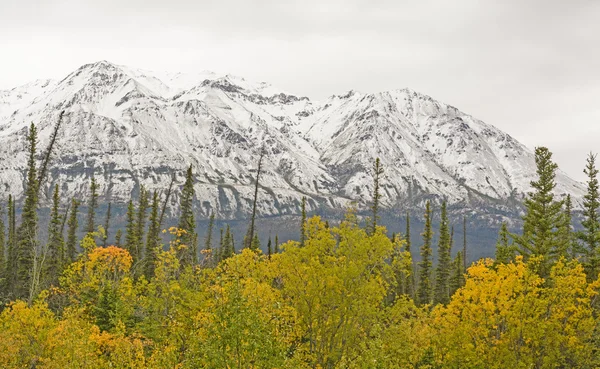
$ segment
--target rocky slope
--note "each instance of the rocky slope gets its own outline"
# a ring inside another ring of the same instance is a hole
[[[185,169],[192,164],[196,177],[196,188],[200,215],[205,216],[214,211],[221,218],[240,218],[249,214],[259,149],[264,145],[266,154],[259,198],[259,215],[267,216],[297,213],[302,196],[309,198],[309,208],[323,212],[340,210],[354,202],[360,207],[368,202],[371,185],[371,167],[375,157],[380,157],[385,167],[383,202],[390,212],[419,207],[427,199],[447,199],[453,207],[494,217],[514,215],[535,173],[533,152],[507,134],[452,107],[409,89],[367,94],[352,91],[318,102],[281,91],[266,83],[252,83],[238,77],[204,72],[193,75],[149,72],[101,61],[83,66],[59,81],[38,81],[0,93],[0,183],[3,197],[22,194],[26,159],[24,137],[28,124],[35,121],[40,131],[40,148],[45,147],[60,112],[64,112],[51,172],[44,188],[59,183],[65,196],[84,197],[92,173],[97,177],[104,196],[114,202],[126,201],[142,184],[151,190],[165,190],[173,173],[181,184]],[[557,179],[559,194],[572,193],[577,204],[583,193],[583,186],[560,172]]]

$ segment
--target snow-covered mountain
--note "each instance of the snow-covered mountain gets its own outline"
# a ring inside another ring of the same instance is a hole
[[[180,184],[185,170],[191,163],[196,177],[195,187],[200,206],[198,210],[205,217],[213,211],[221,218],[243,217],[249,213],[259,150],[264,145],[266,153],[259,197],[259,214],[265,216],[298,213],[301,197],[307,196],[310,210],[339,210],[355,202],[361,207],[368,202],[372,182],[370,172],[375,158],[380,157],[385,169],[383,203],[392,211],[420,206],[425,199],[447,199],[451,205],[488,214],[514,212],[535,173],[533,152],[507,134],[431,97],[406,89],[370,94],[352,91],[318,102],[284,92],[266,83],[253,83],[238,77],[205,72],[194,74],[150,72],[102,61],[83,66],[59,81],[38,81],[0,93],[0,184],[4,190],[2,196],[22,194],[25,170],[24,136],[29,123],[35,122],[39,130],[40,148],[44,148],[61,111],[65,112],[58,137],[58,144],[46,190],[58,182],[65,196],[85,197],[92,173],[96,176],[104,196],[115,202],[128,200],[143,183],[149,190],[165,190],[174,172]],[[577,203],[583,194],[583,186],[559,172],[557,193],[571,193]]]

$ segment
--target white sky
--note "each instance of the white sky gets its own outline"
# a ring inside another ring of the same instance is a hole
[[[452,105],[506,131],[528,146],[544,145],[550,147],[562,169],[575,178],[583,179],[582,170],[587,152],[600,150],[600,0],[453,0],[339,0],[55,0],[0,0],[0,89],[6,89],[39,78],[60,78],[85,63],[104,60],[146,69],[178,71],[210,70],[235,74],[256,81],[266,81],[292,93],[318,99],[352,89],[369,92],[409,87]]]

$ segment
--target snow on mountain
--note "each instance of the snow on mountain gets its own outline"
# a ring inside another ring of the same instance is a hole
[[[127,200],[142,185],[151,190],[165,190],[173,173],[181,184],[185,169],[192,164],[196,178],[196,190],[202,216],[208,216],[212,212],[223,218],[243,217],[250,211],[258,154],[263,145],[266,153],[259,197],[259,213],[264,216],[297,213],[302,196],[307,196],[310,209],[335,210],[349,206],[354,200],[362,207],[368,202],[371,185],[370,171],[375,157],[380,157],[385,168],[383,201],[388,208],[420,206],[425,199],[447,199],[450,203],[489,213],[514,211],[536,173],[532,152],[507,134],[431,97],[406,89],[370,94],[351,91],[319,103],[284,92],[266,83],[254,83],[239,77],[205,72],[194,74],[150,72],[102,61],[82,66],[60,81],[39,81],[0,93],[0,182],[7,193],[22,195],[26,157],[24,151],[24,133],[31,121],[38,125],[41,149],[45,146],[61,111],[65,111],[58,139],[58,144],[46,190],[58,182],[65,196],[84,196],[92,173],[96,176],[105,196],[116,202]],[[583,186],[560,172],[557,193],[571,193],[577,203],[583,194]]]

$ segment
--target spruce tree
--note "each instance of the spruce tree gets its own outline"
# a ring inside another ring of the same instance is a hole
[[[216,259],[212,255],[212,249],[213,249],[212,245],[213,241],[212,242],[214,225],[215,215],[213,211],[210,216],[209,221],[207,232],[205,239],[205,245],[204,247],[208,254],[211,259]]]
[[[65,247],[63,235],[61,232],[62,221],[59,209],[60,199],[59,188],[58,184],[55,186],[48,230],[47,254],[44,266],[44,276],[43,281],[45,287],[55,285],[57,285],[59,276],[65,263]]]
[[[280,252],[279,247],[279,243],[278,234],[275,235],[275,240],[274,253],[277,254]]]
[[[260,250],[260,242],[258,236],[258,234],[255,234],[253,240],[253,241],[250,248],[252,251],[259,252]]]
[[[37,257],[38,241],[38,217],[37,213],[38,201],[38,187],[36,165],[37,129],[32,122],[27,137],[27,147],[29,155],[28,164],[26,185],[25,186],[25,200],[21,217],[21,223],[17,231],[16,268],[16,275],[15,296],[18,298],[27,298],[30,302],[37,292],[40,261]]]
[[[229,225],[227,225],[224,238],[223,241],[223,246],[222,257],[221,255],[222,260],[225,260],[231,257],[235,254],[235,248],[233,242],[233,237],[231,233],[231,230]]]
[[[379,208],[381,196],[380,189],[380,181],[383,174],[384,170],[379,158],[376,158],[375,162],[373,166],[373,185],[372,204],[371,208],[372,214],[371,224],[369,228],[371,234],[375,233],[379,218]]]
[[[126,218],[126,226],[125,245],[125,249],[129,252],[130,256],[135,257],[136,252],[135,251],[136,245],[138,245],[138,240],[137,229],[135,219],[136,214],[134,205],[132,199],[128,203]]]
[[[96,231],[95,220],[95,215],[96,209],[98,205],[98,190],[99,186],[96,182],[94,175],[92,174],[90,185],[90,192],[88,202],[88,213],[86,226],[85,231],[87,233],[92,233]]]
[[[506,222],[503,222],[501,227],[496,245],[496,249],[495,258],[496,263],[507,264],[511,262],[515,259],[515,248],[510,241],[510,234],[508,230]]]
[[[466,272],[467,266],[467,233],[466,220],[466,216],[463,216],[463,249],[461,257],[462,257],[463,265],[463,273]]]
[[[150,217],[150,222],[146,240],[146,244],[144,256],[144,274],[148,281],[154,276],[156,262],[158,258],[157,252],[159,251],[160,240],[159,235],[160,235],[159,216],[159,203],[158,194],[155,190],[153,193]]]
[[[122,246],[121,242],[122,236],[122,230],[120,229],[118,229],[115,235],[115,245],[116,247],[121,248]]]
[[[300,237],[300,246],[304,246],[306,235],[306,222],[307,218],[306,213],[306,197],[302,197],[301,204],[301,216]]]
[[[195,231],[196,227],[195,219],[193,211],[193,204],[194,194],[192,166],[190,165],[186,173],[186,179],[180,197],[180,214],[178,228],[184,232],[181,238],[181,243],[186,246],[178,251],[178,256],[182,266],[193,265],[197,258],[197,245],[194,244],[197,240]]]
[[[107,245],[109,234],[110,221],[111,213],[111,204],[109,201],[108,205],[107,210],[104,227],[103,243],[103,247],[107,247]]]
[[[431,275],[432,261],[432,251],[431,244],[433,236],[431,221],[431,211],[430,202],[427,200],[425,214],[425,226],[423,234],[423,244],[421,247],[421,255],[422,259],[419,265],[419,283],[417,292],[418,304],[423,305],[431,303],[432,297]]]
[[[71,202],[69,219],[67,224],[68,228],[67,233],[66,256],[66,262],[70,263],[76,260],[77,254],[77,240],[78,218],[77,219],[79,205],[79,201],[74,198],[72,198]]]
[[[530,183],[534,190],[528,194],[524,203],[526,211],[524,218],[522,235],[514,237],[519,252],[527,258],[534,255],[540,256],[543,258],[539,266],[538,272],[543,278],[549,275],[551,263],[559,252],[560,247],[557,232],[562,220],[562,202],[554,200],[555,176],[557,166],[552,160],[552,154],[546,147],[537,147],[535,151],[535,156],[537,180]]]
[[[271,238],[269,235],[267,246],[267,254],[269,259],[271,258],[272,254],[272,243]]]
[[[148,192],[143,185],[140,188],[140,193],[138,201],[138,211],[135,226],[136,243],[135,243],[133,251],[133,262],[135,263],[139,262],[143,260],[143,253],[145,232],[147,220],[147,213],[149,206]]]
[[[6,273],[7,267],[7,261],[5,256],[6,252],[6,239],[4,218],[4,214],[0,206],[0,301],[5,292],[4,288],[5,284]]]
[[[249,227],[243,242],[244,242],[243,247],[247,248],[251,248],[254,241],[255,225],[256,210],[257,206],[258,192],[260,176],[262,168],[262,161],[265,153],[264,144],[261,148],[257,169],[257,173],[255,181],[254,197],[253,199],[251,221]]]
[[[458,251],[452,263],[450,282],[450,295],[452,296],[458,289],[464,285],[464,277],[462,255],[462,251]]]
[[[590,153],[587,159],[587,163],[583,173],[587,176],[587,191],[584,196],[583,205],[583,219],[582,223],[583,229],[577,236],[584,243],[584,265],[589,280],[594,280],[598,277],[600,265],[600,194],[598,178],[598,170],[596,167],[596,155]]]
[[[17,248],[16,241],[16,223],[15,202],[11,194],[9,195],[7,212],[8,214],[8,223],[7,252],[6,265],[5,272],[4,289],[6,293],[10,293],[14,292],[14,287],[16,283],[16,252]]]
[[[412,248],[411,238],[410,223],[410,215],[408,211],[406,214],[406,230],[405,234],[406,244],[406,250],[411,257],[411,272],[408,278],[407,285],[407,292],[410,297],[414,299],[415,297],[415,275],[414,271],[415,271],[411,248]]]
[[[572,211],[573,213],[571,196],[569,193],[563,203],[564,207],[562,212],[560,224],[557,231],[558,245],[556,255],[558,257],[571,258],[575,258],[579,250],[572,224]]]
[[[447,203],[444,201],[441,208],[441,215],[440,230],[438,244],[438,262],[436,270],[436,278],[434,300],[434,304],[448,304],[450,295],[449,290],[449,283],[451,264],[452,261],[451,256],[450,244],[449,223],[447,215]]]

